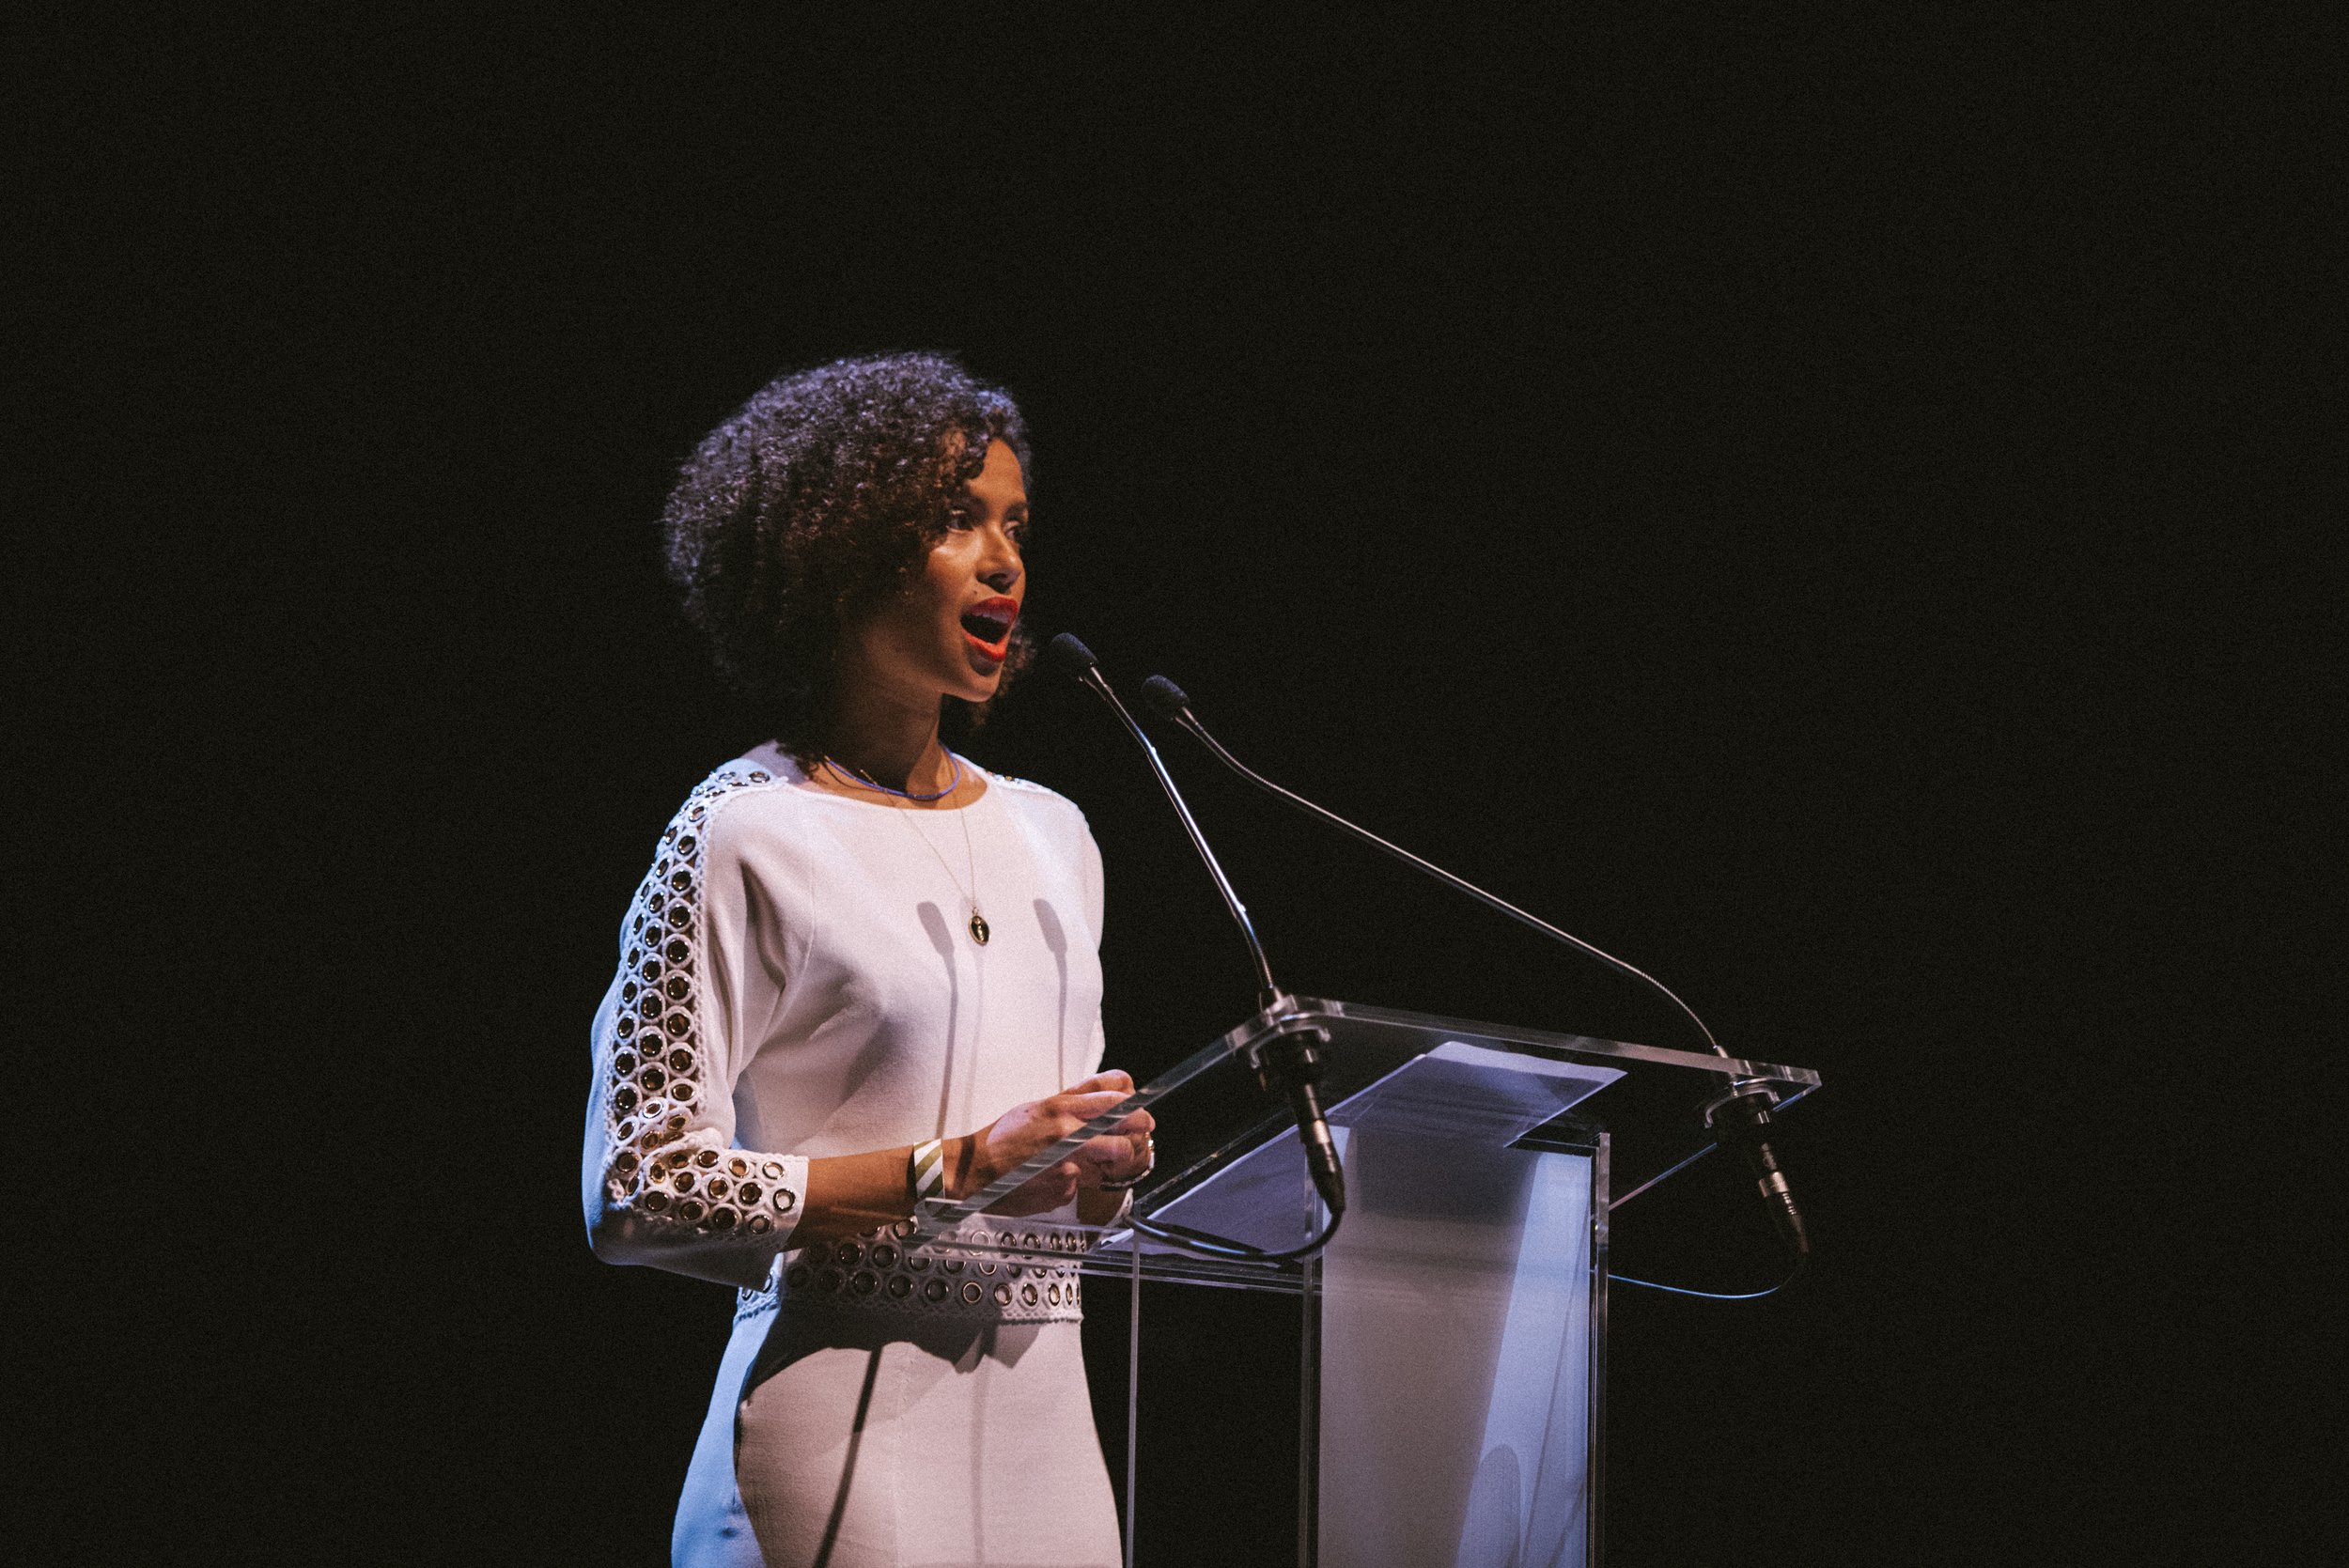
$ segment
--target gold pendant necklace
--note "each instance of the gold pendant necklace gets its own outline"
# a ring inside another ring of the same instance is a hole
[[[970,871],[970,886],[966,890],[960,879],[954,877],[950,863],[923,829],[909,821],[908,826],[930,851],[964,897],[970,911],[967,927],[973,943],[985,947],[990,939],[991,928],[981,912],[975,891],[976,887],[975,857],[966,814],[972,807],[966,806],[956,810],[965,840],[967,865]],[[911,815],[900,810],[898,815]]]

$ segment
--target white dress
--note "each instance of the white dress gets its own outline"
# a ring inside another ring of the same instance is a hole
[[[809,1160],[970,1132],[1088,1076],[1099,1066],[1101,861],[1080,811],[1050,789],[989,774],[981,799],[957,811],[910,812],[818,790],[776,747],[763,746],[716,770],[675,817],[622,925],[622,963],[597,1017],[582,1191],[593,1246],[608,1261],[657,1265],[740,1287],[734,1329],[680,1502],[672,1548],[677,1564],[735,1568],[1112,1565],[1121,1558],[1112,1500],[1090,1410],[1079,1344],[1079,1285],[1075,1269],[906,1256],[888,1232],[828,1248],[790,1249]],[[972,896],[989,929],[984,946],[970,932]],[[1006,1226],[1050,1229],[1048,1215]]]

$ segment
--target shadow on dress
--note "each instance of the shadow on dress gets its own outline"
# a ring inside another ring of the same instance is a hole
[[[932,947],[944,964],[948,1003],[944,1035],[948,1048],[941,1067],[938,1113],[932,1136],[944,1139],[952,1110],[952,1096],[959,1034],[961,993],[955,943],[941,910],[935,903],[925,900],[917,906],[918,919]]]
[[[1015,1367],[1034,1343],[1040,1325],[980,1323],[874,1313],[801,1309],[774,1311],[767,1332],[737,1391],[738,1443],[739,1413],[758,1388],[803,1359],[825,1351],[848,1351],[864,1357],[863,1375],[847,1439],[845,1455],[814,1568],[829,1568],[857,1474],[859,1455],[873,1406],[885,1353],[916,1354],[938,1361],[938,1374],[974,1373],[987,1359]]]

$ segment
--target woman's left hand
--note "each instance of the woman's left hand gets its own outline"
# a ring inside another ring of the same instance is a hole
[[[949,1141],[947,1193],[958,1198],[984,1188],[1049,1145],[1113,1109],[1135,1090],[1129,1074],[1110,1069],[1045,1099],[1017,1106],[979,1133]],[[992,1205],[989,1212],[1008,1216],[1034,1215],[1065,1205],[1081,1192],[1118,1179],[1118,1172],[1146,1168],[1148,1141],[1155,1124],[1149,1112],[1136,1110],[1119,1120],[1112,1129],[1088,1139],[1052,1166],[1033,1176],[1019,1190]]]

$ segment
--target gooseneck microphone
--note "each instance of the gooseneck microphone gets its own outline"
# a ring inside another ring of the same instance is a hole
[[[1711,1050],[1726,1059],[1729,1055],[1692,1008],[1654,976],[1258,774],[1237,758],[1206,730],[1183,690],[1163,675],[1152,675],[1143,684],[1143,698],[1158,714],[1183,728],[1237,776],[1302,813],[1337,829],[1523,924],[1643,983],[1672,1004],[1694,1026]],[[1736,1146],[1744,1153],[1781,1234],[1800,1257],[1807,1256],[1811,1246],[1803,1221],[1765,1133],[1774,1100],[1765,1084],[1742,1079],[1703,1110],[1706,1125],[1719,1143]]]
[[[1266,1258],[1300,1256],[1325,1246],[1346,1206],[1343,1169],[1315,1087],[1323,1069],[1310,1034],[1284,1033],[1268,1042],[1259,1052],[1259,1077],[1266,1089],[1282,1093],[1290,1104],[1314,1185],[1331,1214],[1331,1224],[1315,1243],[1289,1253],[1270,1254],[1250,1248],[1248,1254]],[[1276,983],[1251,920],[1151,741],[1099,671],[1097,657],[1073,634],[1063,632],[1052,639],[1046,651],[1052,665],[1088,688],[1110,707],[1136,741],[1224,901],[1248,947],[1259,984],[1259,1008],[1268,1012],[1288,999]],[[1201,1234],[1179,1227],[1159,1228],[1136,1218],[1136,1228],[1159,1238],[1196,1244]],[[1240,1245],[1223,1241],[1222,1249]]]
[[[1143,694],[1154,710],[1191,734],[1220,761],[1244,780],[1311,816],[1337,828],[1428,876],[1547,936],[1574,948],[1647,985],[1672,1003],[1693,1024],[1712,1051],[1727,1055],[1696,1013],[1667,986],[1644,971],[1564,931],[1261,776],[1236,758],[1203,726],[1185,692],[1166,676],[1154,675],[1144,682]]]
[[[1264,951],[1247,912],[1192,816],[1152,742],[1099,672],[1097,659],[1081,640],[1066,631],[1053,638],[1045,651],[1052,665],[1088,688],[1111,708],[1143,750],[1150,767],[1211,877],[1245,942],[1258,978],[1260,1008],[1270,1009],[1284,996],[1274,981]]]

